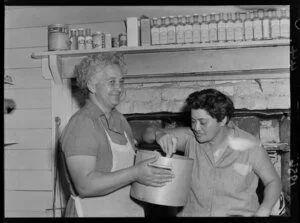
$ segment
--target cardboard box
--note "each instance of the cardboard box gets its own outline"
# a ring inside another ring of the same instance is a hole
[[[151,44],[151,36],[150,23],[150,19],[147,17],[141,17],[140,20],[140,25],[141,29],[140,27],[141,45],[144,46],[150,46]]]
[[[137,17],[129,17],[126,19],[127,39],[127,45],[128,47],[135,46],[139,46],[139,21]]]

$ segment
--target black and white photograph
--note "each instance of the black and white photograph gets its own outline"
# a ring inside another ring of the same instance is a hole
[[[299,51],[292,36],[300,30],[300,13],[294,14],[291,5],[148,5],[143,6],[41,5],[5,5],[4,30],[4,145],[3,153],[4,166],[4,218],[139,218],[166,217],[174,219],[191,218],[241,218],[274,219],[292,222],[299,217],[298,195],[299,145],[295,144],[299,119],[293,109],[299,110],[299,102],[293,102],[296,92],[291,90],[293,84],[300,88],[291,77],[300,65],[296,63]]]

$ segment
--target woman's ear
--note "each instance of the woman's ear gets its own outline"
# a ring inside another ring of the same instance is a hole
[[[221,126],[225,126],[228,120],[228,117],[226,115],[221,122]]]
[[[87,86],[88,90],[92,93],[95,93],[96,92],[95,85],[92,80],[90,80],[87,82]]]

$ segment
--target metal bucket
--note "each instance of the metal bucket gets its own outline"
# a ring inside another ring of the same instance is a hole
[[[183,156],[175,155],[171,158],[160,156],[156,162],[149,165],[162,168],[171,169],[176,177],[172,181],[168,183],[162,187],[156,187],[146,186],[136,182],[132,183],[130,194],[133,198],[146,202],[154,204],[169,206],[174,206],[176,207],[183,206],[186,204],[191,182],[193,160]],[[139,163],[139,162],[152,157],[155,156],[156,152],[143,150],[139,150],[136,155],[135,163]]]

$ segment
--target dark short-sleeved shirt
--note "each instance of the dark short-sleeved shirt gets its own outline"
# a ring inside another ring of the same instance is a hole
[[[105,129],[114,143],[125,145],[127,142],[124,132],[126,132],[131,144],[134,145],[133,138],[133,134],[130,126],[125,117],[115,109],[112,109],[111,118],[108,120],[101,109],[95,104],[91,100],[87,99],[85,105],[74,114],[69,121],[64,130],[61,137],[62,147],[66,157],[81,155],[96,156],[96,171],[110,172],[112,165],[112,154],[109,142],[104,130]]]
[[[268,158],[266,151],[261,145],[260,141],[250,134],[240,129],[231,122],[227,125],[234,130],[234,136],[252,141],[252,147],[246,150],[234,150],[229,147],[227,147],[224,153],[216,163],[214,160],[213,153],[207,143],[201,143],[197,142],[192,131],[187,130],[186,133],[176,135],[177,138],[184,141],[185,151],[185,155],[194,159],[192,177],[192,181],[187,203],[178,215],[190,217],[196,216],[200,217],[211,216],[250,216],[255,213],[259,206],[258,198],[256,192],[258,181],[258,177],[253,169],[259,165],[264,167],[265,162],[258,163],[256,157],[262,156]],[[264,161],[270,162],[268,159]]]

